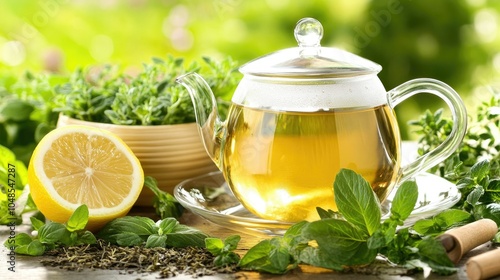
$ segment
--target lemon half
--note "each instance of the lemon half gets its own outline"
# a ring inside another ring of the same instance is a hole
[[[39,142],[32,155],[28,169],[28,180],[32,198],[39,210],[47,219],[62,223],[66,222],[77,207],[85,203],[89,209],[89,219],[86,229],[96,231],[113,219],[127,214],[139,196],[144,183],[144,175],[140,162],[131,150],[119,137],[108,131],[87,126],[71,125],[58,128],[50,132]]]

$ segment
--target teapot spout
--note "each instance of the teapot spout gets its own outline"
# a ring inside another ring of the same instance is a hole
[[[215,97],[210,87],[204,79],[198,74],[193,72],[185,74],[177,78],[176,82],[184,86],[187,90],[193,103],[197,126],[205,148],[208,154],[218,167],[221,168],[221,162],[220,151],[224,126],[219,116],[217,109],[217,105]]]

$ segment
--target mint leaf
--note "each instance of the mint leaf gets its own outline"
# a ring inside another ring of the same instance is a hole
[[[164,241],[164,246],[179,247],[184,247],[193,246],[204,247],[204,239],[208,236],[204,233],[196,229],[184,225],[180,225],[178,221],[174,218],[167,218],[156,223],[149,218],[134,216],[125,216],[114,220],[109,223],[99,232],[97,236],[105,241],[123,246],[130,246],[142,244],[146,242],[149,246],[156,246]],[[152,235],[153,237],[149,239]]]
[[[69,219],[66,224],[66,228],[71,232],[77,231],[79,230],[83,230],[87,224],[89,215],[89,211],[87,205],[83,204],[76,209]]]
[[[135,246],[143,244],[147,238],[148,237],[138,235],[138,234],[130,232],[127,232],[123,233],[119,233],[115,234],[112,238],[108,239],[103,238],[105,241],[122,246],[127,246],[125,247],[131,246]]]
[[[368,240],[368,248],[373,249],[383,248],[393,241],[395,237],[397,226],[403,225],[405,220],[407,219],[413,210],[418,198],[418,187],[414,181],[406,181],[398,187],[391,206],[391,214],[389,218],[383,222],[381,226]]]
[[[216,256],[220,254],[224,248],[224,241],[219,238],[217,238],[209,237],[205,239],[205,246],[208,251],[212,254]]]
[[[182,215],[184,209],[180,203],[175,199],[175,197],[168,193],[159,189],[156,179],[147,175],[144,180],[144,185],[150,189],[155,195],[153,199],[153,206],[155,209],[157,215],[162,219],[169,217],[178,218]]]
[[[217,266],[223,266],[238,263],[240,259],[239,255],[233,252],[237,247],[237,243],[238,244],[241,238],[239,235],[232,235],[228,237],[223,241],[218,238],[205,238],[205,245],[207,249],[212,255],[216,256],[213,263]]]
[[[98,232],[97,237],[114,244],[118,244],[124,246],[128,246],[140,244],[139,240],[145,242],[150,235],[158,233],[158,227],[152,219],[146,217],[132,216],[125,216],[113,220],[107,224]],[[125,245],[130,244],[132,245]]]
[[[232,251],[236,249],[238,244],[241,239],[242,238],[238,235],[230,235],[232,236],[228,236],[224,241],[224,245],[223,250],[228,251]]]
[[[320,207],[316,207],[317,212],[320,218],[320,219],[324,219],[333,218],[340,219],[343,217],[340,215],[341,214],[330,209],[328,210],[326,210]]]
[[[92,232],[88,231],[84,231],[83,234],[79,235],[76,241],[76,243],[80,245],[85,244],[93,244],[97,243],[97,242],[96,238]]]
[[[14,247],[22,245],[28,245],[32,240],[31,236],[25,233],[18,233],[20,234],[16,234],[14,237],[10,237],[4,242],[4,246],[8,248]]]
[[[39,228],[38,235],[39,240],[41,243],[54,244],[60,241],[66,233],[67,231],[66,227],[62,224],[54,222],[49,222]]]
[[[460,226],[472,221],[473,218],[471,214],[466,211],[458,209],[447,209],[438,214],[431,218],[417,221],[413,226],[413,229],[418,233],[422,235],[437,235],[447,230],[452,227]]]
[[[303,262],[314,266],[341,271],[345,268],[342,262],[338,262],[338,260],[330,257],[330,253],[324,250],[312,247],[307,247],[301,252],[300,259]]]
[[[167,236],[163,235],[153,234],[154,235],[150,235],[147,239],[145,247],[147,248],[162,247],[166,247],[166,244]]]
[[[468,194],[468,195],[466,199],[467,203],[468,203],[473,206],[477,204],[479,200],[482,196],[484,193],[484,189],[482,186],[478,185]]]
[[[29,244],[25,245],[21,245],[16,247],[15,252],[21,254],[35,256],[40,256],[44,254],[45,250],[46,250],[44,245],[38,240],[32,240]]]
[[[270,240],[273,247],[270,253],[269,258],[271,262],[277,270],[276,271],[280,273],[294,268],[297,266],[297,261],[293,260],[289,252],[289,248],[288,243],[284,242],[283,238],[274,238]],[[270,272],[272,273],[272,269]]]
[[[162,220],[158,223],[159,231],[158,231],[160,235],[174,232],[176,228],[179,223],[175,218],[167,218]]]
[[[350,265],[367,264],[374,260],[374,259],[378,251],[368,249],[367,243],[368,235],[345,220],[330,219],[321,220],[312,222],[304,229],[303,233],[309,240],[316,240],[319,247],[323,250],[322,255],[326,255],[332,263],[341,263],[345,265]],[[308,262],[305,257],[301,256],[301,260]]]
[[[485,203],[500,202],[500,179],[491,179],[489,183],[485,189],[485,193],[483,195],[480,200],[483,203]]]
[[[433,271],[439,274],[444,275],[449,275],[458,271],[458,270],[450,259],[447,255],[446,251],[440,241],[433,238],[424,238],[418,245],[417,247],[419,251],[420,259],[431,267]]]
[[[490,164],[488,160],[484,160],[474,164],[471,168],[470,173],[471,177],[476,179],[476,183],[477,182],[481,181],[484,177],[486,177],[490,170]]]
[[[271,239],[260,241],[260,242],[250,248],[240,261],[239,264],[240,267],[245,269],[261,271],[270,271],[265,267],[272,266],[269,260],[270,251],[274,248],[271,244]],[[274,271],[276,269],[270,269]]]
[[[30,219],[32,226],[34,230],[39,230],[45,223],[41,221],[35,217],[31,216]]]
[[[281,237],[276,237],[269,240],[263,240],[249,250],[239,262],[239,266],[245,269],[253,270],[275,274],[282,274],[297,266],[297,261],[293,259],[288,250],[288,246]]]
[[[310,223],[306,221],[302,221],[294,224],[287,229],[283,236],[284,240],[288,242],[292,245],[296,245],[297,243],[301,243],[306,242],[306,244],[308,240],[302,235],[303,231],[309,224]]]
[[[59,243],[61,243],[66,246],[72,246],[76,245],[78,237],[78,233],[76,232],[71,232],[66,229],[64,233],[60,238],[58,242]],[[52,246],[56,244],[54,243],[49,244]]]
[[[385,256],[392,262],[397,264],[406,265],[408,260],[416,259],[418,250],[415,246],[419,240],[412,237],[409,232],[409,228],[401,228],[393,237],[391,242],[387,243],[385,247],[379,249],[379,253],[383,254]]]
[[[360,175],[351,170],[345,169],[341,169],[335,178],[334,187],[335,201],[340,212],[347,221],[358,227],[369,235],[373,234],[380,226],[381,216],[380,204],[378,199],[372,189],[369,183]]]
[[[418,198],[418,187],[415,181],[406,181],[398,187],[394,198],[392,202],[391,209],[391,219],[396,219],[399,223],[399,225],[403,225],[403,223],[409,216],[413,210],[415,206],[416,202]]]
[[[480,216],[476,218],[487,218],[492,220],[496,222],[497,225],[500,225],[500,203],[491,203],[487,205],[480,208],[481,209],[478,214]]]
[[[14,239],[9,238],[4,242],[4,246],[11,250],[19,254],[29,255],[34,256],[38,256],[42,255],[45,251],[45,246],[38,240],[34,239],[29,235],[25,233],[20,233],[15,235]]]
[[[300,254],[308,245],[307,243],[309,240],[302,234],[304,230],[309,223],[305,221],[292,225],[285,233],[283,237],[275,237],[269,240],[265,240],[260,242],[248,251],[239,262],[239,266],[246,269],[249,269],[276,274],[282,274],[294,268],[299,264]]]
[[[496,244],[496,245],[500,245],[500,232],[497,232],[497,233],[493,239],[492,242]]]
[[[0,114],[4,120],[18,121],[29,120],[31,114],[35,109],[33,105],[26,101],[21,100],[17,99],[13,99],[5,106],[0,106]]]
[[[400,223],[398,220],[390,218],[383,222],[381,227],[367,240],[368,248],[373,249],[378,249],[387,246],[394,240],[396,232],[397,227]]]
[[[167,235],[166,246],[179,247],[189,247],[187,246],[204,247],[205,245],[205,240],[208,236],[206,234],[199,230],[185,225],[177,224],[175,228],[171,232],[166,234]]]

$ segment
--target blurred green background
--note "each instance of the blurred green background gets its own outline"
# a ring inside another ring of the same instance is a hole
[[[500,1],[489,0],[334,0],[293,1],[289,0],[150,0],[5,0],[0,2],[0,80],[21,75],[24,71],[67,73],[81,66],[112,62],[132,69],[141,67],[141,63],[150,61],[152,57],[164,57],[169,54],[195,60],[202,56],[222,57],[230,56],[241,64],[255,58],[283,48],[297,46],[292,32],[296,23],[302,17],[314,17],[324,25],[323,46],[343,48],[381,64],[383,69],[379,76],[388,90],[412,78],[429,77],[444,81],[457,90],[470,108],[496,86],[500,69],[500,52],[499,21]],[[416,118],[427,108],[434,110],[445,105],[428,96],[414,97],[396,108],[401,122]],[[411,138],[403,127],[404,138]]]

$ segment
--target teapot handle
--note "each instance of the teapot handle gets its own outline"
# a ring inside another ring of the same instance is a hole
[[[435,95],[444,100],[450,109],[452,114],[453,124],[451,132],[445,140],[438,146],[434,149],[416,159],[402,168],[398,182],[400,183],[412,177],[418,173],[425,171],[435,166],[450,156],[459,146],[465,135],[467,127],[467,114],[465,106],[462,100],[456,91],[445,83],[433,79],[424,78],[411,80],[396,87],[388,92],[389,104],[393,108],[403,101],[412,96],[419,93],[429,93]]]

